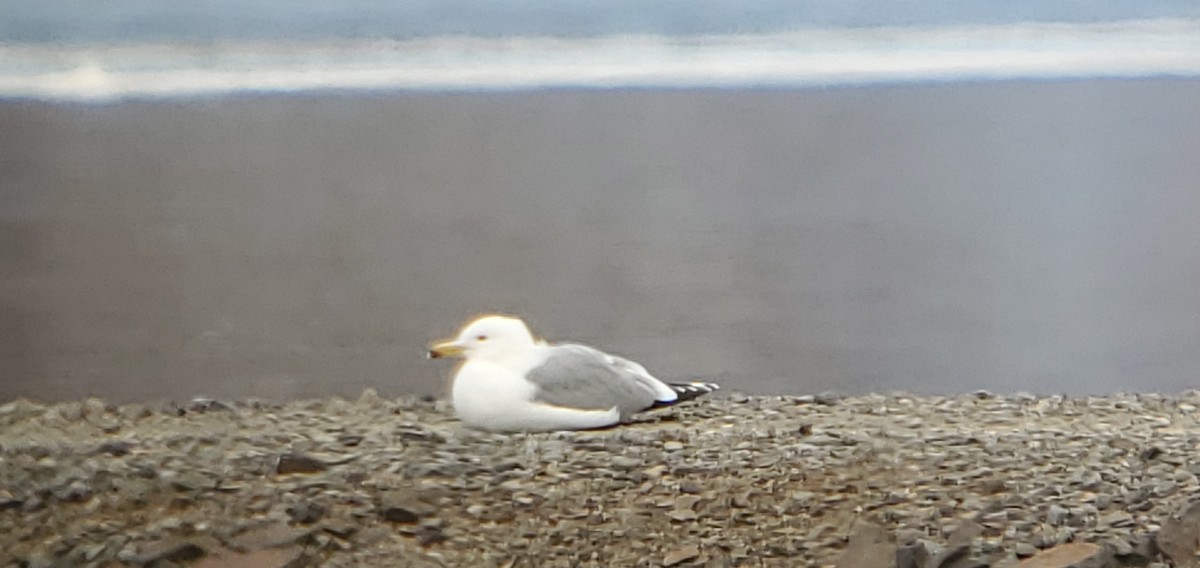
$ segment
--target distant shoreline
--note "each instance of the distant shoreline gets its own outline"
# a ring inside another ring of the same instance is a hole
[[[497,92],[568,88],[605,89],[644,88],[796,88],[990,80],[1030,79],[1200,77],[1200,19],[1171,18],[1106,22],[1031,22],[996,25],[821,27],[770,32],[685,35],[625,34],[575,37],[506,35],[498,37],[459,35],[404,39],[349,38],[300,41],[228,40],[101,44],[0,43],[0,97],[28,97],[42,100],[93,101],[200,96],[248,92],[302,93],[317,90],[403,90],[415,92]]]
[[[200,94],[164,96],[134,96],[112,99],[51,99],[34,96],[0,95],[0,109],[30,107],[97,109],[127,106],[157,107],[280,102],[353,101],[396,101],[430,99],[461,99],[485,97],[498,99],[573,96],[599,97],[615,95],[727,94],[816,93],[903,91],[930,89],[972,89],[1011,85],[1174,84],[1184,85],[1200,84],[1200,76],[1164,73],[1159,74],[1120,76],[1095,76],[932,78],[905,80],[799,85],[777,84],[754,85],[540,86],[488,89],[466,87],[442,89],[368,88],[322,88],[291,91],[245,90]]]

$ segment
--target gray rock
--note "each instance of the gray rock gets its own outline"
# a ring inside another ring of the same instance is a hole
[[[328,469],[329,465],[325,462],[314,457],[302,454],[284,454],[279,456],[275,469],[276,473],[281,475],[292,474],[310,474],[322,472]]]
[[[1157,535],[1156,540],[1157,547],[1172,561],[1177,568],[1200,568],[1200,500],[1185,509],[1181,514],[1168,518],[1163,524]]]
[[[18,509],[22,507],[24,500],[16,497],[10,492],[4,489],[0,489],[0,511],[3,511],[11,509]]]
[[[185,411],[197,413],[216,412],[225,412],[232,411],[233,407],[226,403],[212,399],[202,398],[196,398],[181,406]]]
[[[859,526],[850,537],[845,549],[837,560],[836,568],[892,568],[897,561],[897,548],[892,534],[877,525],[868,523]]]
[[[1026,542],[1019,542],[1014,547],[1013,551],[1018,558],[1026,558],[1034,556],[1039,552],[1038,548],[1031,544]]]
[[[701,552],[699,547],[693,545],[675,549],[669,552],[663,557],[662,564],[665,567],[671,567],[698,558]]]
[[[292,527],[283,522],[275,522],[253,526],[240,532],[235,536],[227,540],[226,545],[237,552],[245,552],[263,549],[284,547],[304,543],[313,532],[313,528]]]
[[[400,524],[416,524],[431,512],[431,508],[421,501],[413,491],[407,490],[394,490],[383,493],[380,497],[377,510],[380,517],[389,522]]]
[[[334,522],[324,524],[321,528],[326,532],[340,539],[347,539],[354,535],[358,530],[358,526],[348,522]]]
[[[116,457],[121,457],[129,454],[134,445],[133,443],[123,440],[112,440],[102,443],[97,449],[97,453],[107,454]]]
[[[972,521],[966,520],[955,529],[948,539],[946,548],[939,553],[928,565],[932,568],[971,568],[976,560],[971,557],[973,539],[983,533],[983,527]]]
[[[311,524],[320,520],[326,515],[327,511],[326,507],[318,503],[312,502],[303,502],[303,503],[289,507],[285,510],[293,522],[300,524]]]
[[[81,503],[91,498],[94,493],[93,489],[82,481],[74,481],[54,491],[54,497],[60,501],[71,503]]]
[[[1145,566],[1154,561],[1159,556],[1159,551],[1156,545],[1154,535],[1141,534],[1122,539],[1129,547],[1114,547],[1114,554],[1120,561],[1122,566]]]
[[[923,540],[917,540],[898,549],[896,555],[896,568],[927,568],[932,565],[933,558],[937,555],[938,551],[933,543]]]
[[[422,524],[415,533],[416,541],[422,546],[429,546],[441,543],[448,540],[440,525],[426,525]]]
[[[196,560],[204,556],[207,552],[204,548],[195,542],[185,541],[172,541],[168,540],[148,544],[141,547],[141,552],[131,560],[137,565],[156,567],[169,563],[182,563]]]
[[[826,391],[813,396],[813,402],[819,405],[832,406],[836,405],[841,402],[844,398],[842,395],[832,391]]]
[[[1070,512],[1067,508],[1057,505],[1051,505],[1047,514],[1047,523],[1053,526],[1060,526],[1064,525],[1070,516]]]
[[[625,469],[631,469],[643,465],[643,461],[639,459],[631,457],[618,455],[613,457],[608,461],[615,467]]]
[[[296,546],[291,547],[256,550],[243,553],[228,551],[219,554],[208,556],[193,564],[188,568],[297,568],[303,565],[303,548]]]
[[[1113,566],[1114,559],[1111,549],[1089,543],[1070,543],[1044,551],[1019,563],[1019,568],[1109,568]]]

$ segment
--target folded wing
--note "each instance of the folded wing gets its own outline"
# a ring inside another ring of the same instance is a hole
[[[634,413],[662,403],[674,402],[679,396],[676,391],[652,376],[639,364],[583,345],[564,344],[546,347],[546,355],[542,362],[527,374],[527,379],[536,385],[535,400],[549,405],[602,411],[616,407],[623,419]]]

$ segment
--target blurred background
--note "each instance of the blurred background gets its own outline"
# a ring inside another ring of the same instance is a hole
[[[751,394],[912,390],[917,393],[1174,391],[1200,387],[1200,5],[1189,1],[1050,3],[1030,1],[572,2],[216,2],[0,0],[0,274],[0,397],[57,400],[96,395],[116,401],[221,397],[281,399],[380,392],[444,395],[450,367],[423,359],[424,347],[482,311],[517,313],[548,339],[581,341],[638,360],[664,379],[705,379]]]

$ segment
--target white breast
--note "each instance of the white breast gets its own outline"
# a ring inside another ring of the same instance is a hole
[[[529,404],[533,396],[534,387],[520,376],[507,368],[490,362],[474,360],[468,360],[459,369],[454,379],[452,390],[452,398],[456,413],[460,419],[469,424],[484,427],[486,423],[498,419],[498,415],[506,409]]]
[[[478,428],[500,431],[527,431],[571,430],[603,427],[615,424],[621,419],[616,408],[605,410],[583,410],[551,406],[533,401],[536,387],[524,379],[523,375],[505,366],[486,361],[468,360],[456,373],[452,389],[452,399],[456,414],[467,425]]]

